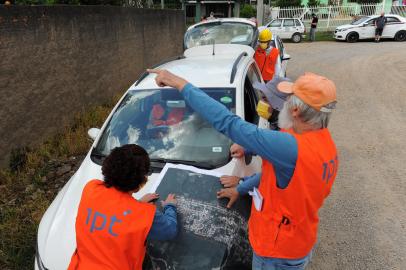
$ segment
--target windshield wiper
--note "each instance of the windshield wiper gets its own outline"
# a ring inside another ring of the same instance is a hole
[[[100,152],[97,148],[93,148],[91,154],[91,156],[94,156],[98,158],[105,158],[106,156],[106,155]]]
[[[167,163],[181,164],[190,165],[200,168],[209,169],[214,169],[215,167],[215,166],[211,164],[206,162],[196,161],[187,160],[173,159],[157,158],[153,158],[149,160],[152,162]]]

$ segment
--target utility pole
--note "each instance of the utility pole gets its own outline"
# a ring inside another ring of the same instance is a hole
[[[263,15],[264,11],[263,0],[257,0],[257,18],[258,26],[262,26],[263,24]]]

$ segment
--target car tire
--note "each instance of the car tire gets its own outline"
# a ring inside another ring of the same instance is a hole
[[[398,31],[395,35],[394,39],[397,41],[406,41],[406,31],[402,30],[400,31]]]
[[[292,42],[296,43],[300,43],[302,39],[302,35],[299,33],[294,33],[291,38]]]
[[[351,32],[347,35],[346,40],[347,42],[352,43],[357,42],[359,38],[359,36],[357,32]]]

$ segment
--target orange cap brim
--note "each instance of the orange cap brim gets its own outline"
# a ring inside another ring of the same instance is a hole
[[[293,87],[294,83],[290,82],[286,82],[287,81],[283,82],[280,82],[277,86],[278,90],[283,93],[290,94],[294,93],[293,92]]]

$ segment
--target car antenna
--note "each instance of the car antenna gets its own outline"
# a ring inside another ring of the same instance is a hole
[[[212,39],[213,47],[212,55],[214,56],[215,54],[215,41],[216,40]]]

